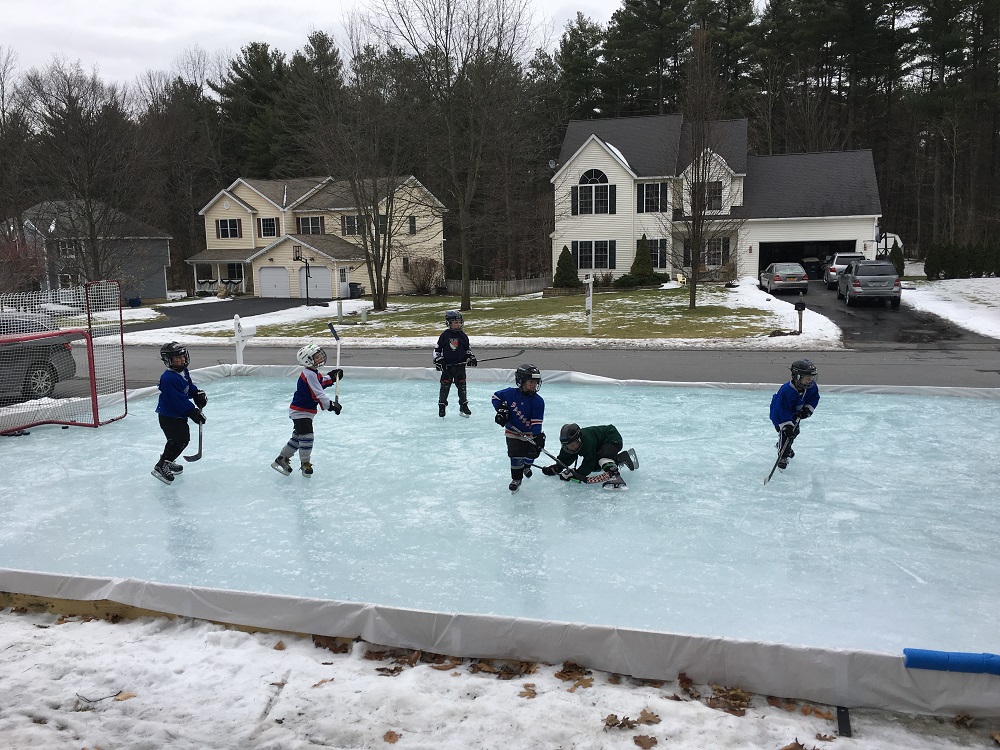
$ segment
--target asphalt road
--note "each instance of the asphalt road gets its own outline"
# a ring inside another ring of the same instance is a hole
[[[787,377],[790,361],[807,356],[820,368],[820,383],[852,385],[920,385],[1000,388],[1000,341],[968,332],[934,316],[915,312],[903,306],[897,310],[879,306],[848,307],[816,280],[804,300],[809,308],[829,317],[844,330],[846,351],[803,351],[568,349],[530,348],[521,356],[497,362],[491,366],[514,368],[519,362],[532,362],[542,370],[551,369],[585,372],[618,379],[641,379],[684,382],[780,383]],[[246,317],[302,304],[297,300],[241,298],[227,303],[165,307],[170,318],[165,322],[129,326],[129,330],[146,330],[218,320],[231,320],[234,314]],[[344,366],[430,367],[431,351],[422,349],[354,349],[345,344],[341,355]],[[129,346],[125,354],[129,388],[156,384],[163,368],[156,346]],[[295,364],[295,347],[254,346],[253,341],[243,352],[246,364]],[[231,345],[190,346],[193,368],[235,361],[235,347]],[[518,349],[484,349],[476,346],[475,335],[471,342],[480,359],[513,354]]]

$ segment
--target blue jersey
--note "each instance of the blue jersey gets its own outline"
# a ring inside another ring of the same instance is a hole
[[[185,368],[182,373],[171,369],[165,370],[161,376],[158,386],[160,393],[155,413],[172,418],[186,418],[189,412],[196,408],[191,398],[197,389],[192,381],[189,371]]]
[[[434,351],[434,357],[442,356],[446,365],[464,364],[472,353],[468,336],[461,330],[453,330],[449,328],[441,333]]]
[[[505,434],[512,437],[516,434],[511,429],[524,433],[530,432],[535,435],[541,433],[544,414],[544,400],[539,394],[525,395],[520,388],[515,386],[495,392],[492,397],[492,403],[495,410],[499,410],[500,406],[505,405],[510,409],[510,416],[505,427]]]
[[[770,419],[777,429],[786,424],[791,424],[799,411],[806,410],[811,414],[818,404],[819,398],[818,387],[814,381],[800,394],[791,382],[787,382],[773,395],[770,408]]]
[[[320,405],[326,411],[331,401],[324,390],[335,382],[331,378],[321,374],[313,368],[304,368],[298,378],[295,392],[289,410],[289,416],[293,419],[315,416]]]

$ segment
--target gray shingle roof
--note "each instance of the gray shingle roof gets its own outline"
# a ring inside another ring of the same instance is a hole
[[[83,200],[55,200],[36,204],[24,212],[25,219],[43,235],[55,237],[79,237],[86,226],[86,210]],[[93,211],[100,229],[108,231],[107,238],[112,236],[127,239],[172,239],[170,235],[149,225],[127,214],[100,202],[93,202]]]
[[[212,249],[199,252],[194,255],[187,258],[185,262],[189,264],[199,263],[234,262],[246,262],[247,258],[255,252],[255,250],[246,248],[227,249]]]
[[[744,185],[745,202],[742,208],[734,208],[733,215],[745,218],[767,218],[878,215],[882,214],[871,149],[853,151],[792,154],[747,157],[747,170]]]
[[[730,168],[737,174],[745,174],[747,167],[747,139],[748,119],[731,120],[710,122],[705,145],[724,159]],[[676,174],[681,174],[692,162],[691,144],[691,126],[686,121],[682,126],[676,169]]]
[[[244,178],[243,182],[267,198],[279,207],[284,208],[292,204],[320,184],[330,178],[321,176],[276,180],[250,179]]]

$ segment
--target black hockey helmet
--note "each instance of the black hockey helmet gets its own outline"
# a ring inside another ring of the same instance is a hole
[[[559,437],[560,444],[567,449],[570,444],[581,442],[581,429],[578,424],[572,423],[562,425]],[[571,450],[570,452],[576,452]]]
[[[534,364],[526,363],[519,366],[515,372],[515,382],[517,386],[523,390],[523,384],[529,380],[536,380],[535,392],[539,390],[542,384],[542,379],[540,371]]]
[[[181,372],[190,365],[190,358],[188,350],[177,342],[169,342],[162,345],[160,349],[160,357],[166,367]],[[172,363],[173,358],[181,356],[185,359],[183,365],[177,366]]]
[[[815,365],[808,359],[801,359],[793,362],[790,367],[793,383],[797,384],[800,382],[803,375],[807,375],[815,379],[817,375],[818,371]]]
[[[446,324],[450,329],[451,323],[456,321],[460,324],[460,328],[464,326],[464,319],[462,315],[459,311],[450,310],[446,312],[445,316]]]

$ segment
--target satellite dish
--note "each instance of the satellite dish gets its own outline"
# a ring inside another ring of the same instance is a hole
[[[555,170],[558,163],[554,160],[549,160],[548,165],[550,169]]]

